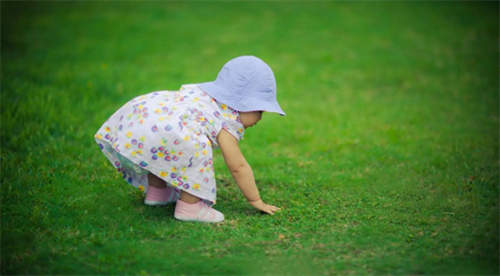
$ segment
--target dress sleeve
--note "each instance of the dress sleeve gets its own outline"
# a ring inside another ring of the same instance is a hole
[[[232,135],[239,141],[239,140],[243,139],[244,131],[244,129],[240,122],[239,125],[234,121],[228,121],[222,123],[222,129],[226,130],[227,131]]]
[[[226,130],[228,132],[235,137],[238,141],[243,139],[244,133],[245,131],[242,123],[239,116],[239,112],[234,110],[226,105],[222,104],[221,106],[222,116],[222,129]]]

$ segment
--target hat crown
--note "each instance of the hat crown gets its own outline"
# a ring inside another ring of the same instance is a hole
[[[241,56],[231,60],[225,64],[219,73],[215,81],[216,84],[242,97],[250,97],[260,99],[266,101],[276,101],[276,83],[273,71],[267,64],[260,59],[254,56]]]
[[[261,111],[278,113],[283,116],[286,115],[277,102],[276,87],[276,83],[273,71],[267,64],[260,59],[254,56],[241,56],[233,59],[226,63],[220,71],[215,81],[202,83],[199,83],[198,86],[217,101],[227,105],[239,112]]]

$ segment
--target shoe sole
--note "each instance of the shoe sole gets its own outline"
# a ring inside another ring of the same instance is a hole
[[[224,217],[221,218],[221,219],[213,221],[206,221],[195,219],[190,218],[186,218],[182,216],[178,216],[174,214],[174,218],[181,221],[192,222],[210,223],[216,223],[224,221]]]
[[[164,206],[166,205],[175,203],[175,201],[168,202],[164,202],[154,201],[145,200],[144,203],[149,206]]]

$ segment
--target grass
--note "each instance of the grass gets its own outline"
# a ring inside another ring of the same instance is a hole
[[[188,275],[212,274],[231,275],[330,275],[499,274],[499,186],[498,2],[64,2],[2,2],[1,169],[1,274],[75,274]],[[120,179],[93,141],[93,134],[113,112],[132,97],[153,91],[179,88],[181,84],[211,81],[225,62],[244,53],[259,56],[275,70],[278,86],[278,97],[287,117],[265,114],[258,127],[249,129],[240,145],[253,169],[264,200],[284,208],[275,216],[261,215],[244,201],[218,153],[214,157],[219,189],[216,208],[225,214],[226,222],[214,225],[182,223],[173,219],[173,206],[153,209],[142,204],[143,195]]]

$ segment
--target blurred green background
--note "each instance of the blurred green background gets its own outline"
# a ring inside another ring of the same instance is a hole
[[[499,182],[499,47],[498,2],[319,2],[251,1],[79,2],[2,2],[1,48],[1,274],[228,275],[332,275],[499,274],[498,186]],[[227,221],[218,225],[175,222],[172,207],[152,208],[142,205],[143,195],[124,182],[100,152],[93,139],[95,132],[121,105],[138,95],[160,90],[176,90],[183,84],[212,81],[224,63],[239,55],[257,55],[273,68],[278,83],[278,99],[287,117],[267,113],[257,127],[248,130],[240,146],[254,170],[263,199],[284,209],[274,217],[259,214],[246,203],[230,176],[219,153],[214,156],[219,190],[216,208],[224,213]]]

